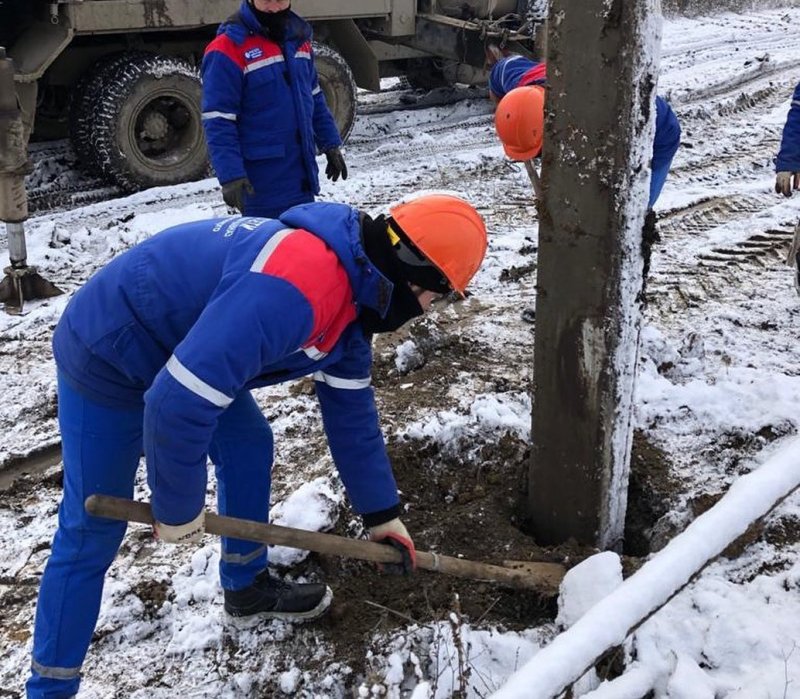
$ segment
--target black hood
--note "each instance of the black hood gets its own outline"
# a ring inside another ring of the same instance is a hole
[[[248,0],[252,12],[255,18],[261,26],[266,36],[273,41],[277,43],[283,43],[286,38],[286,30],[291,17],[291,5],[287,8],[278,12],[265,12],[257,9],[252,0]]]
[[[361,224],[363,246],[367,256],[373,264],[394,286],[386,313],[382,316],[374,309],[363,307],[358,317],[366,334],[395,331],[413,318],[422,315],[423,311],[416,296],[411,290],[405,267],[398,258],[388,233],[388,221],[382,215],[374,220],[364,214]]]

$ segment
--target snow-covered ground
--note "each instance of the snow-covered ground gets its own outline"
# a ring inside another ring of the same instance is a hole
[[[800,195],[787,200],[773,193],[773,162],[793,88],[800,79],[800,8],[666,21],[659,92],[670,97],[683,125],[683,143],[658,206],[661,238],[652,261],[636,405],[638,436],[666,456],[662,506],[646,534],[656,550],[714,503],[736,479],[764,462],[796,434],[800,423],[800,302],[783,259],[800,212]],[[84,667],[83,697],[409,697],[488,696],[554,637],[565,617],[526,625],[520,616],[465,612],[454,598],[450,615],[429,615],[426,600],[417,596],[417,612],[399,612],[396,604],[426,588],[428,577],[399,582],[392,598],[370,570],[352,570],[336,561],[321,564],[296,551],[276,550],[270,558],[293,576],[349,573],[357,583],[336,590],[338,608],[329,622],[296,628],[276,621],[244,632],[223,625],[217,576],[218,548],[210,537],[193,552],[157,547],[144,528],[133,528],[108,577],[97,634]],[[490,105],[483,100],[466,100],[455,105],[371,115],[358,120],[347,150],[349,180],[323,186],[322,198],[345,201],[374,214],[413,189],[445,189],[459,191],[481,209],[491,232],[489,253],[468,301],[446,306],[408,331],[378,344],[377,389],[387,435],[399,462],[413,452],[464,465],[465,477],[492,460],[490,449],[529,440],[532,327],[522,310],[533,304],[538,227],[525,170],[504,161],[494,137]],[[733,553],[721,558],[636,631],[626,648],[628,662],[655,684],[655,697],[667,699],[787,699],[800,697],[800,496],[790,497]],[[215,181],[208,180],[31,218],[28,224],[29,259],[67,295],[27,306],[24,316],[0,316],[0,464],[58,443],[50,336],[71,292],[116,254],[168,225],[225,213]],[[36,586],[55,525],[59,483],[57,467],[19,480],[0,496],[0,696],[19,696],[27,670]],[[273,516],[277,523],[358,535],[328,455],[313,399],[300,383],[257,392],[277,438]],[[445,526],[437,533],[440,551],[472,558],[489,529],[471,529],[475,541],[456,540]],[[414,535],[432,544],[424,514],[412,491],[406,493]],[[375,611],[375,624],[355,642],[345,627],[365,609]],[[464,498],[456,483],[439,501],[443,512]],[[148,497],[142,481],[136,497]]]

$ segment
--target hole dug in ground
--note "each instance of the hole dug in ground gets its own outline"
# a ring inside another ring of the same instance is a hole
[[[541,547],[520,529],[520,501],[524,501],[524,486],[529,457],[529,446],[514,435],[504,434],[496,442],[483,444],[475,456],[467,461],[442,452],[434,443],[415,440],[396,440],[389,445],[397,481],[408,509],[403,518],[419,549],[500,565],[504,560],[555,561],[571,567],[596,551],[570,543],[556,547]],[[313,556],[296,573],[314,573],[329,582],[336,595],[330,615],[318,625],[335,648],[333,661],[345,663],[359,676],[366,672],[365,650],[376,632],[390,633],[416,622],[421,626],[447,620],[456,606],[465,623],[508,630],[523,630],[554,620],[557,609],[556,597],[506,588],[494,583],[473,581],[420,570],[413,578],[380,575],[370,563]],[[647,531],[662,510],[665,498],[647,487],[653,482],[668,483],[663,455],[638,438],[632,492],[640,504],[632,509],[628,524],[632,552],[646,551]],[[358,535],[358,521],[341,518],[337,533],[349,536]]]

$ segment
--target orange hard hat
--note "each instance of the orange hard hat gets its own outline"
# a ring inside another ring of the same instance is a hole
[[[391,217],[417,251],[445,277],[451,288],[463,295],[467,285],[480,266],[487,248],[487,236],[485,224],[481,216],[472,205],[457,196],[442,194],[429,194],[397,205],[389,210]]]
[[[523,86],[511,90],[500,100],[495,113],[495,127],[507,156],[513,160],[524,161],[534,158],[541,152],[544,132],[544,107],[545,95],[544,88],[540,86]]]

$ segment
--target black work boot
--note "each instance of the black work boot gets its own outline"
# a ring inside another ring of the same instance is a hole
[[[237,626],[252,626],[264,619],[277,619],[301,621],[314,619],[322,615],[328,608],[332,600],[332,591],[327,585],[319,583],[292,583],[272,576],[266,569],[257,575],[252,585],[243,589],[234,591],[224,590],[224,610]]]

